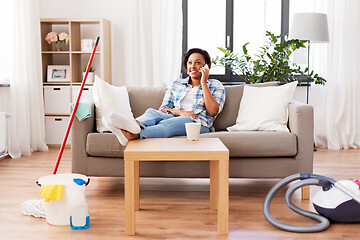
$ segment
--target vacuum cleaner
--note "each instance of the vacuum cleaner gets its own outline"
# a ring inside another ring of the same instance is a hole
[[[274,226],[282,230],[293,232],[305,233],[306,232],[318,232],[326,230],[329,226],[331,222],[351,223],[360,222],[360,180],[347,180],[335,181],[334,179],[324,176],[308,173],[299,173],[287,177],[278,182],[269,192],[265,198],[263,206],[263,213],[268,222]],[[281,222],[273,217],[270,212],[270,204],[273,197],[281,188],[295,181],[297,181],[289,187],[286,193],[285,198],[287,204],[290,209],[299,214],[315,220],[319,222],[319,224],[311,225],[292,225]],[[316,213],[302,209],[295,205],[292,200],[292,196],[295,191],[300,188],[309,185],[314,185],[322,187],[322,190],[316,193],[313,199],[313,206],[318,213]]]

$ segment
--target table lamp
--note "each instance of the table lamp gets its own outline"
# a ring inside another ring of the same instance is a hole
[[[289,39],[295,39],[304,40],[308,41],[308,75],[310,75],[309,59],[310,53],[310,42],[318,43],[325,42],[329,42],[328,23],[326,14],[318,13],[295,13],[293,17],[292,24],[289,33]],[[310,82],[308,82],[307,87],[307,105],[309,102],[309,88]]]

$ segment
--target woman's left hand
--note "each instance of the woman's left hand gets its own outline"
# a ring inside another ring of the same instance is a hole
[[[201,68],[200,67],[200,71],[202,75],[201,79],[201,83],[202,85],[206,85],[207,83],[207,82],[209,75],[209,69],[206,63],[205,66]]]

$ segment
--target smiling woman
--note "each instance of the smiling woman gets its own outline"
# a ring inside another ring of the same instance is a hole
[[[135,139],[154,138],[165,138],[175,136],[186,136],[185,124],[195,122],[201,123],[200,133],[209,133],[212,129],[212,124],[216,117],[221,111],[225,101],[225,90],[222,84],[217,80],[213,79],[209,79],[209,68],[211,65],[210,57],[207,51],[195,48],[187,51],[183,56],[183,67],[190,76],[184,79],[177,79],[168,86],[162,103],[158,111],[152,108],[147,109],[144,114],[135,119],[127,117],[119,113],[112,112],[103,118],[104,125],[114,133],[122,145],[126,146],[128,142]]]

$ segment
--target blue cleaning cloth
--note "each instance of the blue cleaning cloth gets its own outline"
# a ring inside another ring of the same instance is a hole
[[[77,110],[75,114],[77,117],[79,121],[81,121],[91,116],[92,104],[92,102],[85,98],[81,98],[79,102]],[[72,108],[76,107],[75,106],[75,103],[71,103]]]

